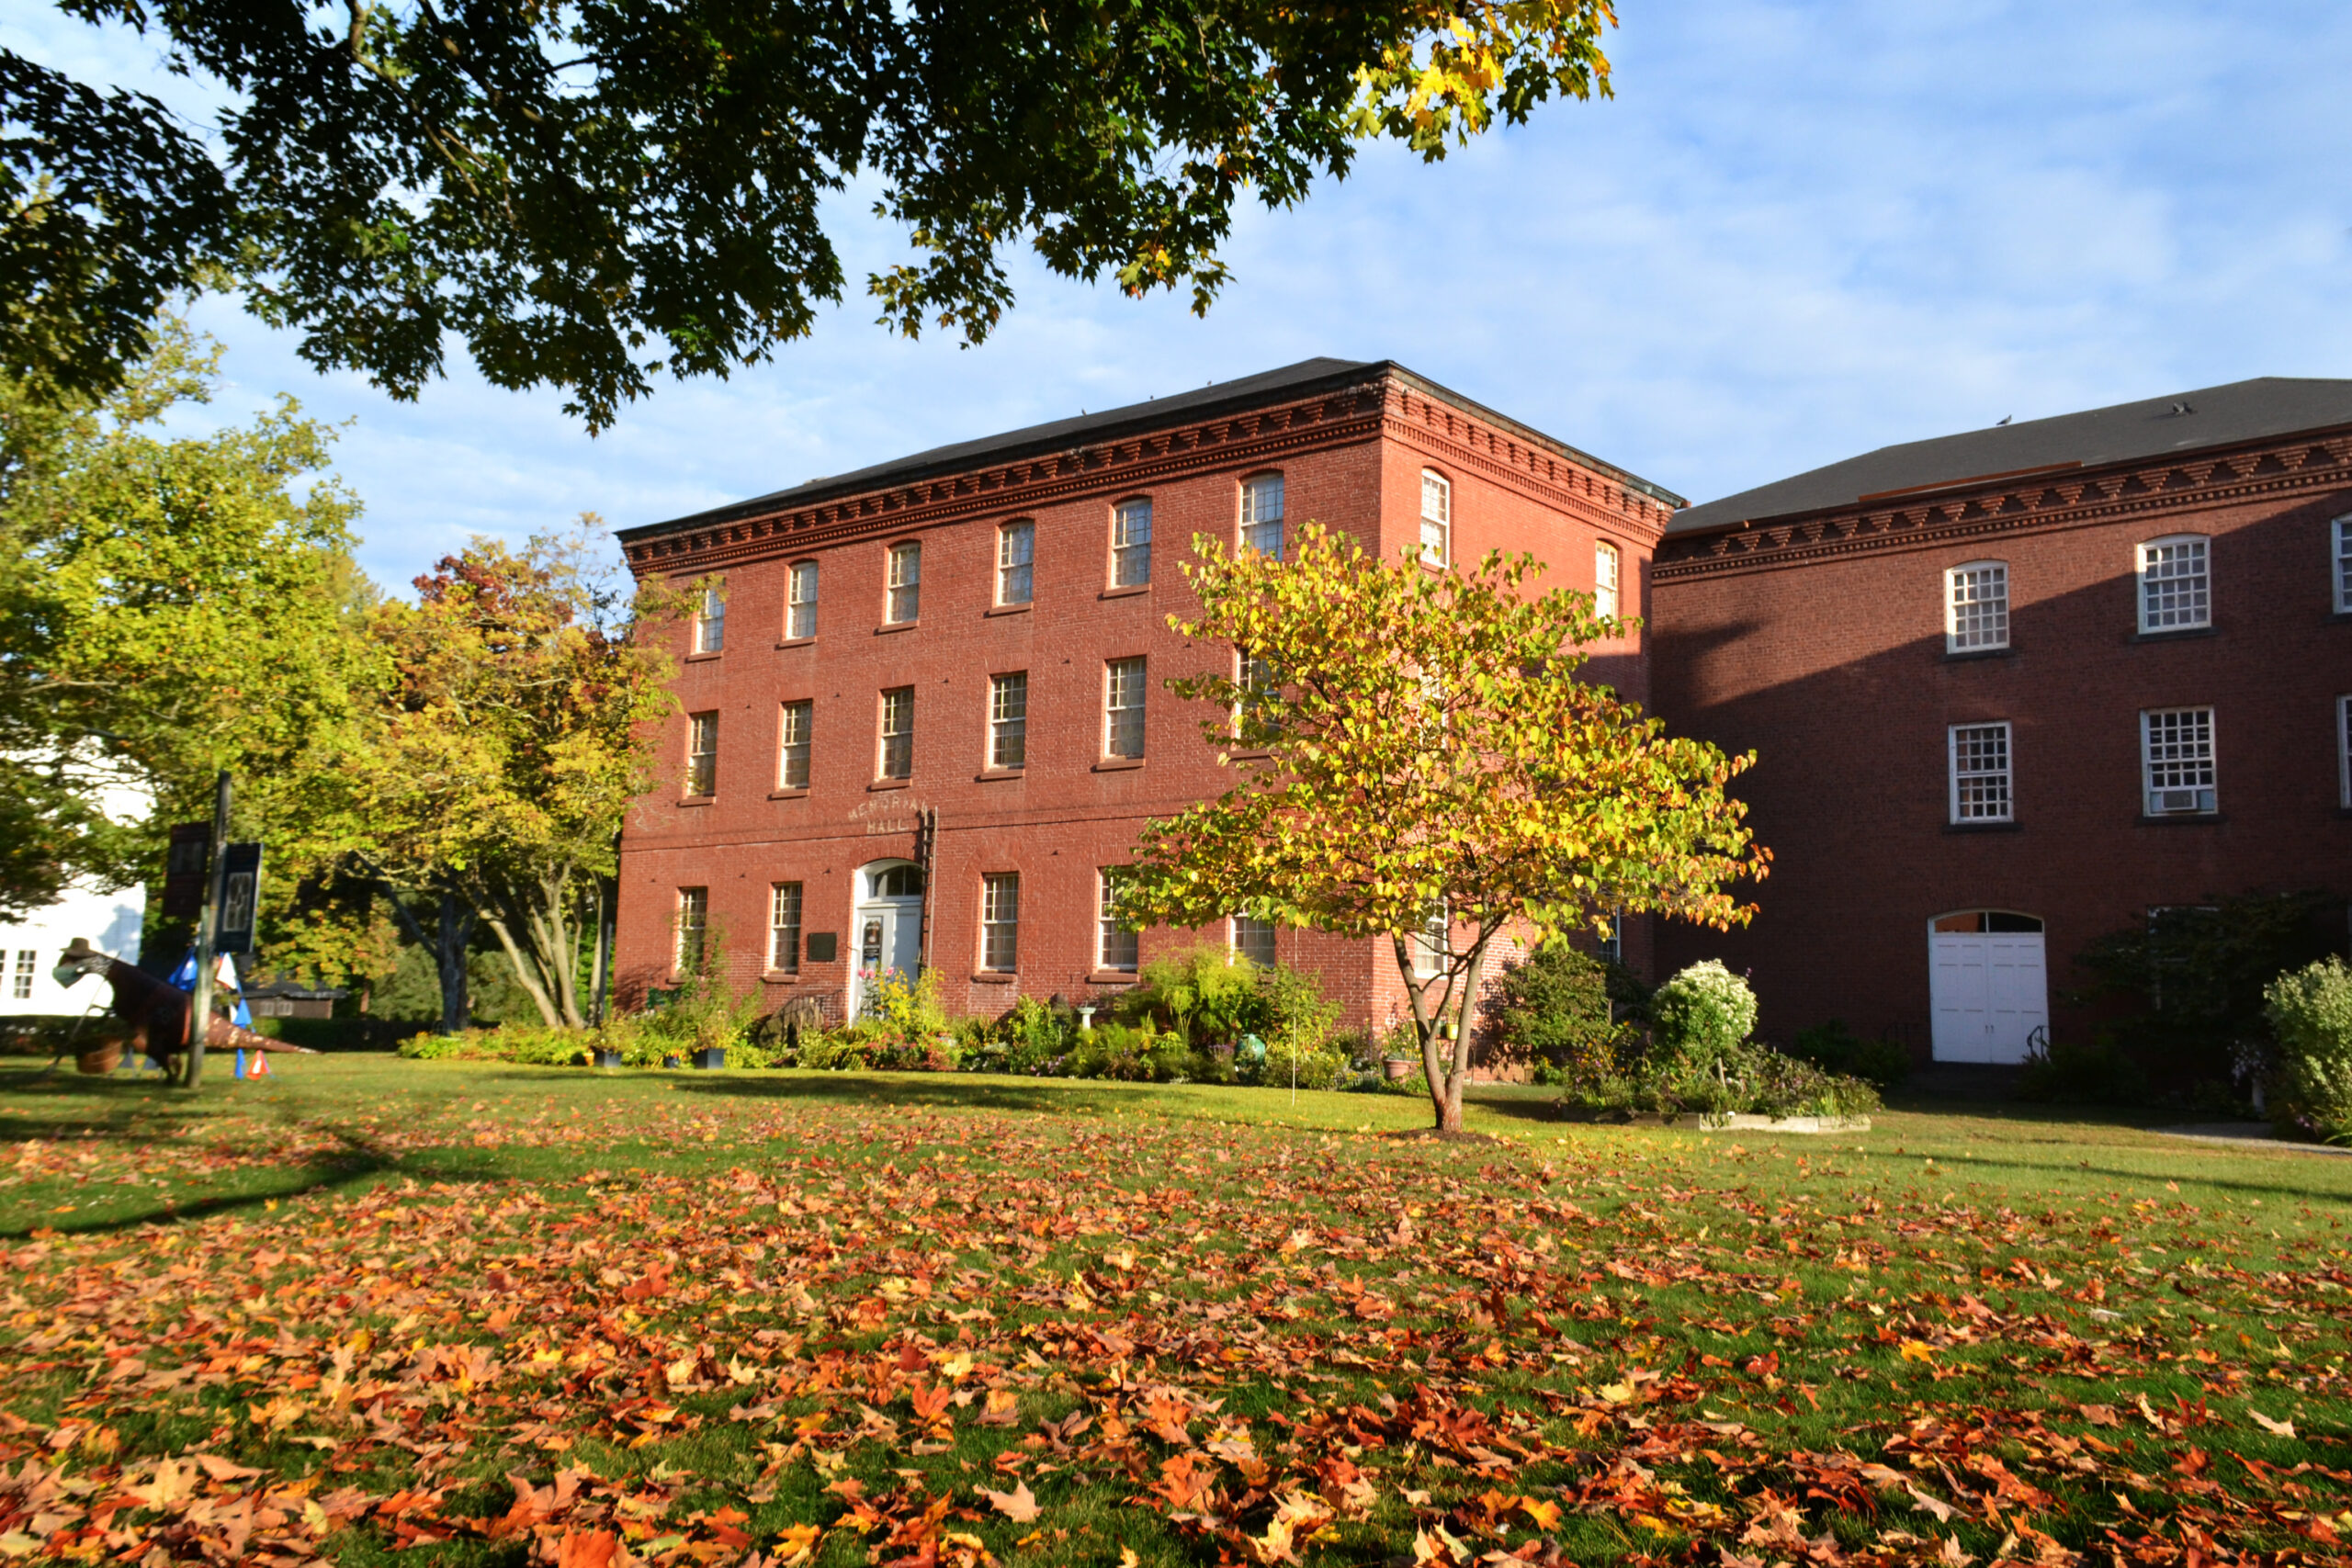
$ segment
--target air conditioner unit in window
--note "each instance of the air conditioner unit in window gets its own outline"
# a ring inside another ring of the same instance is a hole
[[[2148,808],[2151,815],[2210,813],[2215,809],[2215,791],[2210,787],[2152,790],[2148,795]]]

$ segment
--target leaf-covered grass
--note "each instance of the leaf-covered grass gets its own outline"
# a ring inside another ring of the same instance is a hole
[[[1699,1134],[1555,1122],[1543,1097],[1496,1091],[1469,1111],[1485,1141],[1423,1141],[1425,1105],[1386,1097],[923,1076],[621,1074],[325,1057],[186,1099],[155,1084],[0,1073],[0,1220],[10,1265],[0,1351],[0,1553],[146,1562],[1466,1562],[1506,1551],[1522,1562],[2276,1563],[2342,1560],[2352,1528],[2352,1406],[2345,1376],[2352,1159],[2221,1150],[2054,1115],[1909,1110],[1837,1139]]]

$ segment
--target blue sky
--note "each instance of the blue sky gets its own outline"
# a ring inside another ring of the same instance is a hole
[[[289,390],[313,413],[345,422],[337,468],[365,502],[363,563],[381,582],[401,584],[475,532],[517,538],[592,509],[617,525],[649,522],[942,443],[1173,391],[1317,355],[1392,359],[1700,502],[1883,444],[2261,375],[2352,377],[2352,208],[2342,61],[2352,55],[2352,6],[2290,0],[2236,6],[2181,0],[2068,0],[2037,5],[1622,0],[1613,101],[1555,106],[1432,166],[1386,148],[1291,212],[1245,212],[1227,254],[1236,279],[1204,321],[1168,298],[1139,303],[1019,266],[1020,304],[986,348],[889,337],[856,293],[805,342],[728,382],[665,383],[596,439],[560,412],[560,397],[494,391],[462,366],[414,404],[397,404],[355,378],[320,377],[229,301],[206,302],[196,320],[227,344],[231,388],[210,412],[234,419]],[[155,85],[149,47],[17,0],[0,17],[10,47],[128,84]],[[854,197],[836,205],[851,276],[899,258],[900,241]]]

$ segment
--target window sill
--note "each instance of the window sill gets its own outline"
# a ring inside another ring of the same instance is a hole
[[[683,662],[695,663],[718,660],[723,657],[723,649],[690,653],[684,656]]]
[[[1095,970],[1087,976],[1088,984],[1097,986],[1134,986],[1139,982],[1139,972],[1131,970]]]
[[[1105,600],[1147,594],[1150,592],[1151,583],[1144,583],[1108,587],[1098,595],[1100,599]]]
[[[767,798],[771,800],[784,800],[807,798],[810,792],[807,786],[776,789],[770,792]]]
[[[1125,771],[1143,768],[1146,759],[1141,757],[1105,757],[1092,765],[1092,771],[1098,773]]]
[[[993,605],[984,612],[986,617],[1006,616],[1029,613],[1034,609],[1034,601],[1023,603]]]
[[[2217,811],[2207,813],[2171,813],[2154,816],[2143,813],[2136,819],[2138,825],[2150,827],[2164,826],[2198,826],[2218,824],[2227,820],[2223,815]]]
[[[677,803],[680,807],[706,807],[715,805],[716,795],[689,795],[680,797]]]
[[[1010,985],[1017,982],[1017,972],[995,971],[978,971],[973,973],[971,977],[974,983],[994,985]]]
[[[2133,644],[2154,643],[2214,637],[2218,635],[2218,628],[2210,625],[2206,626],[2137,632],[2129,639]]]
[[[909,631],[918,628],[921,623],[920,617],[901,622],[881,624],[876,628],[875,635],[881,636]]]
[[[2023,825],[2014,820],[1996,821],[1947,822],[1943,830],[1949,834],[1964,835],[2019,832]]]
[[[892,791],[910,788],[911,778],[883,778],[872,781],[867,787],[868,792]]]
[[[976,774],[976,782],[995,782],[1008,780],[1019,780],[1025,777],[1025,768],[1012,768],[1008,769],[988,768]]]
[[[1272,755],[1269,750],[1227,750],[1225,754],[1227,761],[1256,761],[1268,759]]]
[[[790,985],[798,983],[802,977],[797,971],[783,971],[770,970],[763,973],[761,976],[761,982],[765,985]]]
[[[2346,608],[2334,611],[2327,618],[2329,621],[2339,624],[2352,624],[2352,608]]]
[[[1947,649],[1941,656],[1942,661],[1948,663],[1961,663],[2015,658],[2018,650],[2014,643],[1996,648],[1953,650]]]
[[[778,640],[774,646],[778,649],[794,649],[814,645],[818,639],[814,634],[798,637],[786,637]]]

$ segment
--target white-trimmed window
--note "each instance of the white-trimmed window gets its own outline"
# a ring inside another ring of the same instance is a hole
[[[1252,477],[1242,483],[1240,501],[1240,541],[1244,548],[1280,560],[1283,553],[1284,478],[1278,473]]]
[[[1145,755],[1145,728],[1146,659],[1138,657],[1106,662],[1104,755],[1111,757],[1140,759]]]
[[[1008,974],[1018,969],[1019,877],[1017,873],[985,874],[982,879],[982,970]]]
[[[1122,502],[1114,509],[1111,548],[1112,586],[1124,587],[1148,584],[1151,580],[1152,503],[1148,498]]]
[[[1946,573],[1946,651],[1954,653],[2007,648],[2009,639],[2009,604],[2007,568],[2004,561],[1978,561],[1954,567]]]
[[[820,581],[819,563],[808,561],[793,564],[788,573],[786,637],[790,639],[811,637],[816,635]]]
[[[2336,750],[2339,764],[2340,803],[2345,809],[2352,810],[2352,694],[2338,697],[2336,706],[2337,738]]]
[[[1622,562],[1621,551],[1612,544],[1602,540],[1595,546],[1595,613],[1601,617],[1613,618],[1620,615]]]
[[[673,971],[682,975],[695,974],[703,967],[708,917],[708,890],[704,886],[678,888],[674,914]]]
[[[998,531],[996,603],[1000,605],[1025,604],[1032,602],[1035,525],[1030,521],[1014,521],[1001,525]]]
[[[38,950],[18,950],[16,955],[16,963],[11,983],[11,997],[15,999],[28,999],[31,996],[38,965]]]
[[[2209,707],[2143,711],[2142,716],[2146,813],[2151,816],[2211,813],[2217,809],[2214,710]]]
[[[2177,536],[2145,542],[2138,547],[2139,629],[2144,634],[2208,626],[2211,624],[2209,539],[2201,536]]]
[[[1261,713],[1279,694],[1282,682],[1279,671],[1271,660],[1237,650],[1237,685],[1240,691],[1235,718],[1238,730],[1245,715]]]
[[[1450,955],[1451,922],[1447,906],[1442,902],[1429,915],[1422,927],[1410,940],[1413,974],[1417,978],[1427,979],[1442,974],[1447,968]]]
[[[1116,904],[1120,868],[1104,867],[1098,870],[1098,908],[1095,968],[1100,971],[1116,973],[1136,973],[1139,965],[1139,933],[1121,919]]]
[[[694,624],[694,652],[700,654],[718,653],[723,650],[725,625],[725,597],[722,590],[716,586],[706,586],[700,594]]]
[[[2352,514],[2335,520],[2332,525],[2334,569],[2335,607],[2338,613],[2352,614]]]
[[[810,738],[813,711],[813,702],[805,700],[782,704],[780,711],[777,787],[781,789],[807,789],[810,781]]]
[[[716,761],[718,739],[718,713],[713,711],[689,715],[688,739],[684,793],[689,796],[708,796],[715,794]]]
[[[1451,529],[1451,486],[1449,479],[1432,470],[1423,469],[1420,478],[1420,505],[1419,525],[1420,559],[1425,564],[1442,568],[1450,564]]]
[[[1271,967],[1276,964],[1275,925],[1272,921],[1244,914],[1230,917],[1230,944],[1233,954],[1261,967]]]
[[[920,613],[921,547],[920,542],[909,541],[891,546],[888,555],[886,615],[887,624],[901,624],[917,620]]]
[[[2002,722],[1949,728],[1950,819],[1955,824],[2012,821],[2011,725]]]
[[[1026,671],[1017,671],[990,677],[989,768],[999,770],[1016,770],[1025,767]]]
[[[906,779],[911,777],[914,690],[911,686],[885,690],[880,694],[878,768],[876,776],[885,779]]]
[[[772,973],[795,974],[799,973],[803,885],[797,882],[783,882],[771,885],[767,966]]]

